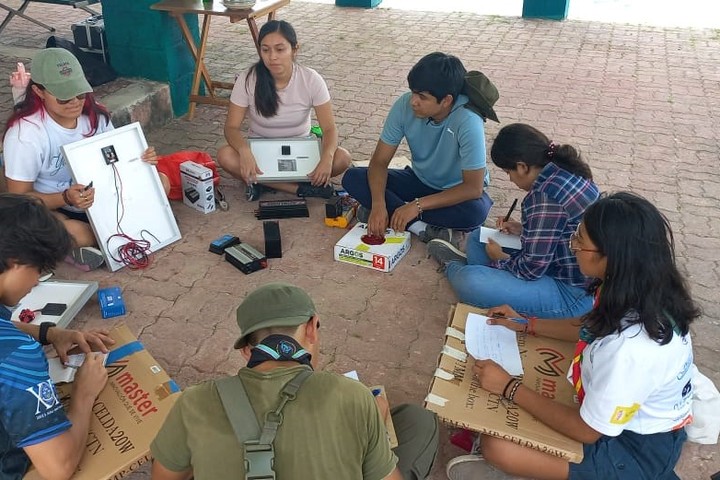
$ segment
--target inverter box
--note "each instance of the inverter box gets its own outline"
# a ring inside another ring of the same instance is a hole
[[[183,193],[183,203],[203,213],[209,213],[215,211],[215,202],[213,176],[213,170],[192,161],[187,161],[180,164],[180,170],[181,182]]]
[[[396,232],[391,229],[386,230],[383,243],[376,245],[367,243],[362,239],[367,233],[367,223],[358,223],[336,243],[334,249],[334,259],[338,261],[362,266],[384,272],[390,272],[410,249],[410,232]]]
[[[177,385],[124,324],[111,330],[110,335],[115,341],[107,358],[108,382],[97,398],[92,408],[90,430],[85,444],[86,450],[72,480],[120,479],[129,475],[140,466],[151,459],[150,445],[180,393]],[[37,408],[42,408],[50,402],[61,402],[67,409],[72,391],[72,383],[56,385],[57,395],[52,399],[44,398]],[[24,480],[38,480],[42,478],[36,470],[32,469],[25,475]]]

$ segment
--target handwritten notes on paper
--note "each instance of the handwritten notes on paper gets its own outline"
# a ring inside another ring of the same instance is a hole
[[[491,239],[498,243],[501,247],[518,250],[522,249],[520,236],[507,234],[491,228],[481,227],[480,236],[480,242],[484,243],[488,243],[488,239]]]
[[[466,325],[466,347],[469,354],[476,359],[490,359],[501,365],[511,376],[518,376],[523,374],[523,369],[515,332],[501,325],[487,325],[488,317],[473,313],[468,313]]]

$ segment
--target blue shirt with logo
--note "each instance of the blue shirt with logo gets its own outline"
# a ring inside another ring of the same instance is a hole
[[[20,331],[11,321],[11,312],[0,304],[0,400],[0,471],[0,477],[4,480],[22,479],[31,462],[22,448],[44,442],[61,434],[71,427],[54,386],[49,377],[47,360],[40,344],[30,336]]]
[[[398,146],[404,137],[409,146],[413,171],[424,184],[437,190],[446,190],[463,182],[462,172],[486,168],[486,149],[484,133],[484,122],[481,117],[464,106],[470,100],[464,95],[459,95],[447,117],[439,123],[429,119],[416,117],[410,104],[412,92],[407,92],[398,98],[392,107],[385,122],[380,140],[389,145]],[[486,169],[484,184],[489,185],[489,174]]]

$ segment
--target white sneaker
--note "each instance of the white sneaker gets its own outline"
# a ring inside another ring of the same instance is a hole
[[[484,477],[484,473],[479,464],[484,460],[480,455],[464,455],[453,458],[448,463],[446,467],[446,474],[449,480],[482,480]]]

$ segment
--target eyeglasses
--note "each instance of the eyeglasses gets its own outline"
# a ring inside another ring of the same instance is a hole
[[[65,100],[60,100],[60,99],[56,97],[56,102],[60,105],[64,105],[68,104],[74,100],[76,99],[84,102],[85,99],[87,94],[83,92],[83,94],[78,95],[75,97]]]
[[[600,253],[600,250],[596,249],[590,249],[574,246],[574,243],[577,243],[579,240],[579,234],[580,224],[578,224],[576,231],[571,234],[569,242],[569,249],[573,252],[580,252],[578,251],[589,252]]]

